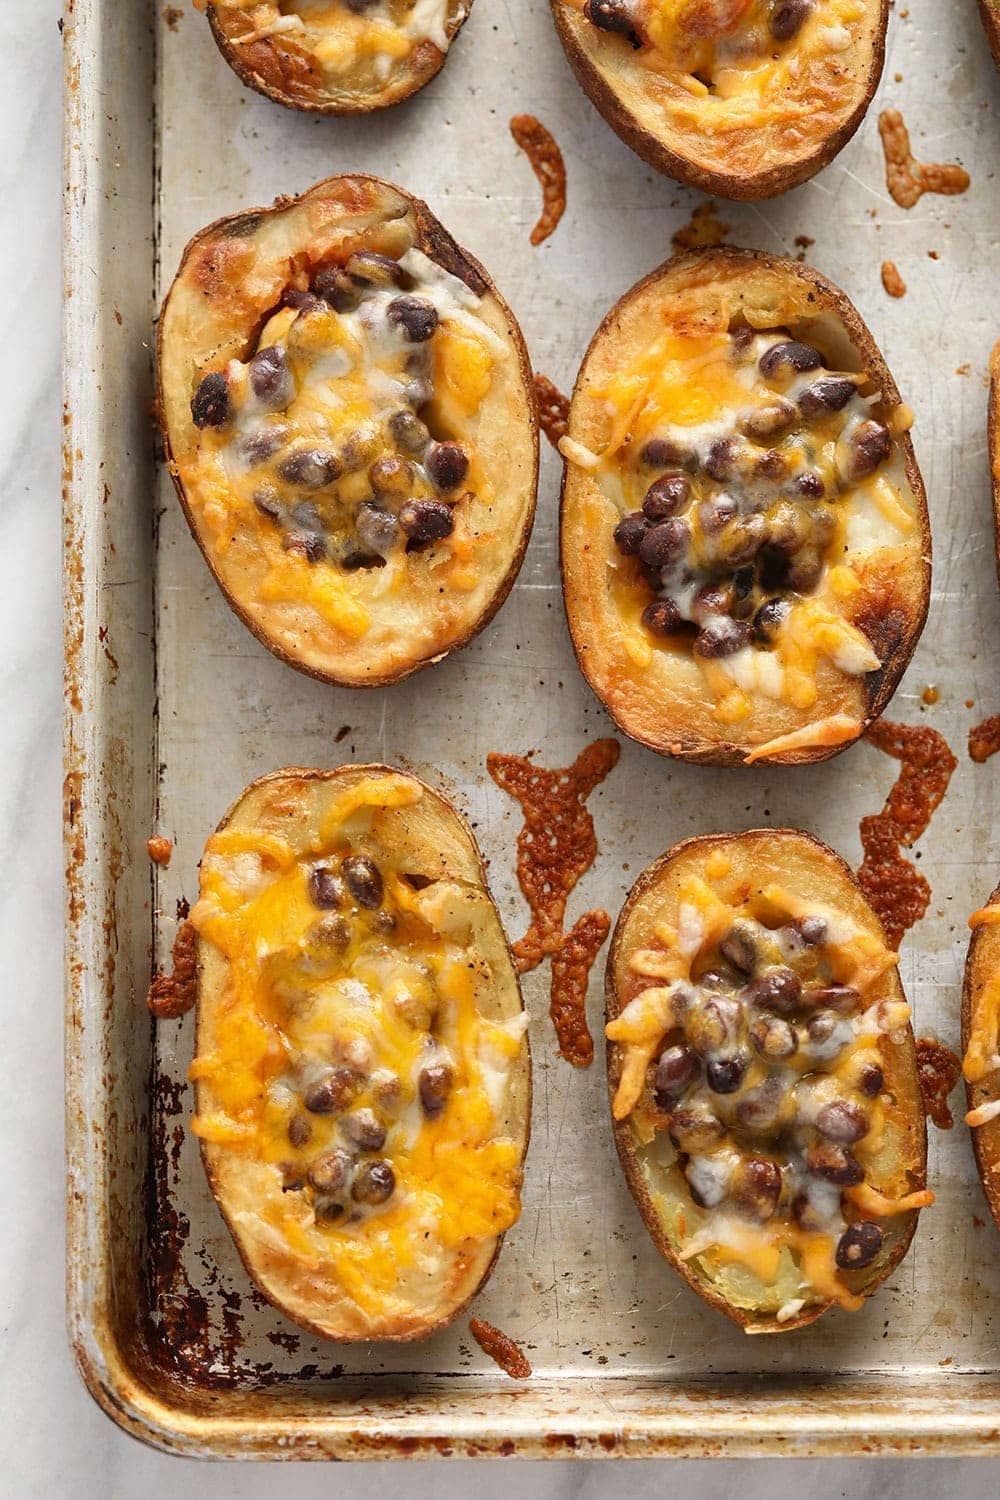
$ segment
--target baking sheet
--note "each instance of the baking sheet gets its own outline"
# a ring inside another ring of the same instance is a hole
[[[535,1107],[522,1214],[475,1309],[525,1346],[536,1379],[514,1389],[469,1338],[465,1319],[419,1346],[334,1346],[307,1336],[253,1295],[187,1134],[193,1018],[151,1026],[143,1005],[151,958],[165,962],[207,832],[249,779],[281,765],[386,759],[429,779],[473,821],[511,937],[528,921],[512,867],[520,811],[486,777],[487,752],[535,750],[545,766],[567,765],[585,743],[612,730],[572,660],[557,575],[558,459],[544,443],[537,519],[523,571],[501,615],[467,650],[396,687],[361,694],[305,679],[270,656],[231,615],[200,557],[148,435],[150,321],[190,235],[212,219],[345,170],[374,171],[424,197],[457,239],[485,263],[521,322],[535,366],[567,391],[592,332],[616,297],[670,253],[670,238],[702,199],[652,172],[619,142],[574,83],[542,0],[480,0],[442,73],[417,98],[379,118],[349,122],[292,114],[243,89],[213,46],[204,18],[188,8],[82,0],[68,7],[67,437],[69,941],[70,1324],[87,1383],[125,1426],[169,1448],[250,1456],[456,1452],[979,1451],[1000,1445],[1000,1259],[964,1128],[930,1132],[929,1181],[939,1196],[893,1280],[857,1315],[835,1313],[787,1338],[749,1339],[701,1304],[656,1254],[622,1180],[611,1140],[601,1058],[583,1072],[558,1059],[547,1015],[547,967],[524,980],[535,1066]],[[805,235],[810,259],[856,301],[918,417],[914,437],[930,500],[936,566],[930,622],[888,717],[935,725],[960,759],[946,799],[913,856],[932,884],[932,908],[905,942],[900,969],[921,1033],[955,1046],[967,916],[994,887],[1000,862],[996,764],[975,767],[964,752],[968,727],[999,707],[997,599],[985,448],[986,359],[1000,328],[994,310],[1000,205],[994,176],[1000,91],[972,0],[917,0],[891,18],[884,85],[856,139],[813,183],[763,205],[717,205],[732,242],[792,255]],[[620,765],[591,799],[601,856],[572,896],[567,921],[594,904],[616,914],[635,875],[672,842],[695,833],[768,824],[804,826],[859,863],[858,819],[879,808],[899,768],[866,744],[816,768],[732,771],[679,766],[624,741]],[[973,184],[962,198],[926,197],[908,213],[887,197],[876,119],[883,103],[902,107],[919,158],[963,163]],[[541,205],[537,182],[506,128],[513,112],[537,113],[566,156],[569,207],[553,238],[536,250],[527,239]],[[176,841],[169,869],[150,868],[144,842],[154,830]],[[896,260],[910,291],[900,302],[882,292],[882,258]],[[601,959],[589,995],[590,1024],[599,1035]]]

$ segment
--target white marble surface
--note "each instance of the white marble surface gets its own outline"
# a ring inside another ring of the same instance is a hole
[[[6,954],[0,1110],[0,1491],[15,1497],[134,1497],[271,1495],[278,1485],[292,1499],[349,1492],[353,1498],[382,1495],[391,1483],[400,1494],[450,1500],[474,1485],[483,1500],[514,1492],[539,1496],[604,1495],[611,1486],[631,1485],[637,1496],[656,1495],[684,1483],[691,1500],[734,1494],[752,1500],[802,1485],[817,1500],[867,1496],[977,1500],[1000,1493],[1000,1462],[736,1463],[634,1463],[624,1470],[598,1464],[511,1465],[427,1464],[345,1467],[201,1466],[155,1454],[123,1436],[92,1403],[75,1374],[65,1341],[63,1313],[61,1039],[60,661],[59,548],[60,85],[59,0],[2,0],[0,7],[0,126],[6,147],[0,196],[0,285],[4,290],[3,418],[0,422],[0,548],[8,566],[0,596],[0,639],[4,644],[0,694],[0,845],[18,854],[0,887],[0,941]]]

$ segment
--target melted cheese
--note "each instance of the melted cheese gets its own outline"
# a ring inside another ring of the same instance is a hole
[[[429,41],[442,53],[447,52],[450,43],[447,0],[375,0],[358,12],[340,0],[272,0],[209,0],[219,10],[247,14],[251,29],[232,34],[233,45],[244,46],[266,38],[279,38],[290,46],[305,51],[334,82],[367,69],[379,79],[387,78],[393,63],[407,59],[418,45]],[[459,8],[459,20],[465,15],[464,6]]]

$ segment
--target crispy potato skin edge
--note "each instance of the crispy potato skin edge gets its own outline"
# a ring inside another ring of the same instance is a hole
[[[794,1317],[779,1323],[776,1316],[754,1317],[751,1311],[733,1306],[684,1263],[678,1260],[660,1223],[636,1160],[629,1120],[611,1121],[616,1148],[630,1191],[656,1249],[699,1297],[748,1333],[787,1333],[816,1321],[833,1304],[824,1301],[805,1308]],[[845,861],[821,840],[798,829],[753,829],[741,834],[699,835],[676,844],[641,873],[628,894],[613,931],[605,971],[605,1023],[615,1018],[620,1009],[614,978],[615,965],[621,951],[627,919],[636,901],[654,885],[668,864],[698,849],[723,848],[749,838],[790,839],[812,846],[818,860],[829,862],[842,878],[857,889],[856,878]],[[881,1286],[907,1253],[917,1226],[919,1210],[907,1215],[908,1222],[886,1261],[878,1267],[876,1276],[863,1288],[866,1297]],[[909,1100],[917,1127],[918,1160],[913,1170],[914,1189],[926,1185],[926,1121],[919,1098]],[[615,1044],[605,1041],[609,1108],[614,1096],[619,1074]],[[911,1032],[910,1047],[915,1048]]]
[[[902,404],[899,390],[869,329],[847,296],[823,275],[810,266],[762,252],[725,247],[718,250],[675,256],[626,291],[607,313],[590,342],[579,367],[571,401],[575,400],[592,352],[613,327],[621,307],[671,272],[710,261],[745,266],[749,274],[755,267],[779,272],[807,283],[818,295],[818,311],[829,311],[839,318],[891,408]],[[823,762],[849,748],[882,715],[911,659],[926,621],[930,600],[932,544],[926,493],[909,432],[896,438],[903,453],[907,481],[916,501],[924,562],[919,583],[921,598],[919,613],[913,627],[866,684],[867,708],[857,736],[838,745],[801,750],[758,759],[757,765],[799,765]],[[748,747],[720,741],[684,741],[683,724],[671,725],[667,736],[654,739],[634,730],[627,718],[613,710],[595,689],[585,666],[586,654],[575,632],[568,601],[573,589],[564,546],[566,491],[570,465],[564,461],[560,498],[560,566],[567,623],[580,669],[617,728],[630,738],[659,754],[698,764],[743,767]],[[1000,491],[998,487],[998,528],[1000,524]]]

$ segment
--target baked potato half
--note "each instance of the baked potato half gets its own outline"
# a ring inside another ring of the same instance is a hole
[[[344,175],[323,181],[300,197],[220,220],[193,238],[164,304],[158,338],[159,409],[168,462],[188,523],[227,601],[257,638],[285,662],[324,680],[350,687],[390,683],[462,646],[491,619],[512,587],[530,535],[537,483],[538,433],[527,353],[515,319],[481,267],[458,247],[422,202],[377,178]]]
[[[192,921],[198,937],[194,1122],[211,1188],[253,1282],[288,1317],[326,1338],[408,1340],[431,1333],[457,1315],[490,1274],[504,1231],[519,1217],[522,1168],[530,1127],[530,1059],[518,980],[473,834],[448,801],[415,778],[379,764],[327,770],[285,769],[255,781],[231,808],[206,846]]]
[[[810,267],[755,252],[726,248],[674,258],[626,293],[603,321],[586,354],[573,392],[567,436],[558,444],[565,460],[561,517],[562,578],[569,627],[582,671],[622,732],[657,751],[706,764],[799,763],[825,759],[856,739],[885,708],[912,654],[927,614],[930,583],[930,536],[924,488],[907,431],[912,418],[868,329],[844,294]]]
[[[426,85],[443,67],[452,42],[470,12],[473,0],[262,0],[207,0],[207,12],[213,37],[226,61],[244,84],[280,104],[303,111],[329,115],[363,114],[401,102]]]
[[[608,1071],[616,1143],[628,1184],[658,1250],[702,1298],[749,1333],[780,1332],[811,1323],[833,1304],[856,1310],[896,1266],[910,1244],[919,1209],[933,1200],[925,1189],[926,1135],[908,1007],[879,923],[847,865],[825,845],[805,833],[771,829],[687,839],[650,866],[633,886],[615,929],[606,972]]]
[[[1000,889],[999,885],[991,895],[988,905],[969,918],[973,933],[969,945],[963,985],[962,1022],[963,1068],[969,1111],[965,1119],[971,1128],[976,1161],[988,1205],[1000,1229]]]
[[[884,59],[889,0],[551,0],[556,27],[571,65],[583,89],[621,139],[649,164],[680,182],[735,201],[773,197],[807,180],[835,157],[858,128],[880,81]]]

